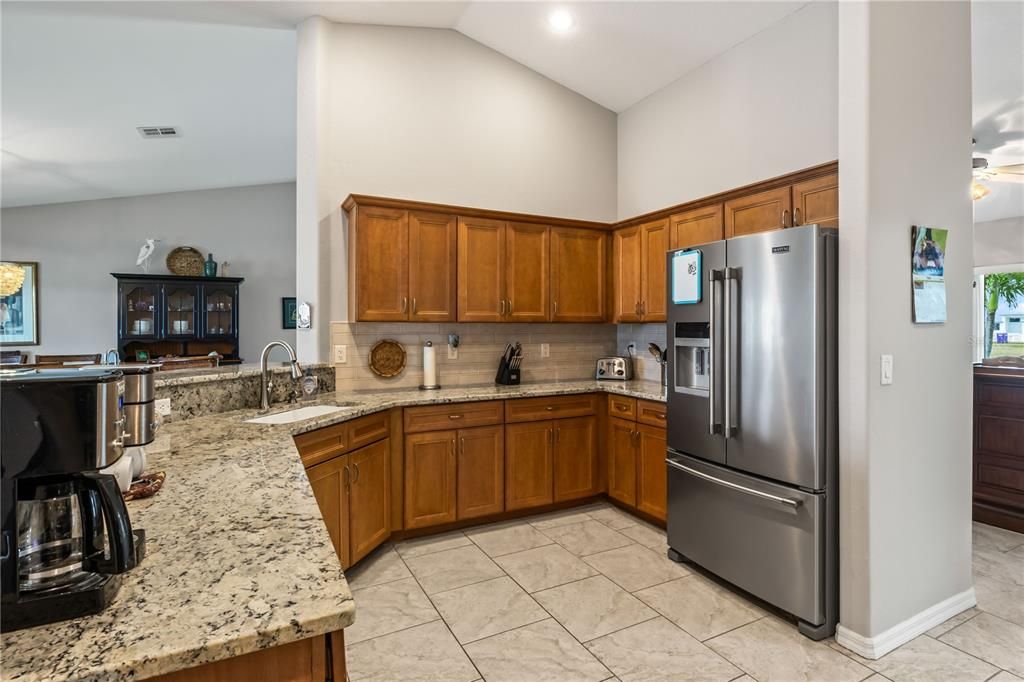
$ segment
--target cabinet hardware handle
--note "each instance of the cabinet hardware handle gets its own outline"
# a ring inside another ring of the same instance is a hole
[[[357,484],[360,479],[360,471],[358,463],[354,463],[354,465],[355,475],[353,480],[353,484]]]
[[[350,474],[348,465],[345,465],[342,472],[343,476],[343,485],[347,490],[350,486]]]
[[[638,317],[640,313],[639,309],[640,305],[639,301],[636,301],[634,307],[634,312]]]
[[[403,314],[407,312],[408,303],[408,299],[407,297],[403,297],[402,302],[402,312]]]
[[[641,316],[646,316],[647,312],[646,305],[646,301],[641,301]]]
[[[459,414],[452,414],[448,415],[449,420],[454,420],[463,418],[463,415]]]
[[[549,443],[553,444],[553,431],[550,427],[549,429],[547,429]]]
[[[507,300],[508,304],[508,315],[512,315],[513,311],[513,303],[511,298]]]
[[[414,316],[417,312],[417,301],[415,297],[413,297],[412,300],[412,307],[411,311]]]
[[[465,439],[464,437],[460,437],[460,452],[464,453],[465,447]]]
[[[621,411],[628,411],[628,407],[626,405],[620,404],[616,404],[616,409],[620,410]]]
[[[658,412],[654,413],[654,414],[657,419],[664,420],[667,416],[663,413],[656,413]]]
[[[793,215],[793,225],[800,225],[801,221],[800,208],[794,208]]]
[[[554,438],[555,442],[558,442],[560,437],[560,427],[556,427],[555,431],[555,435]]]
[[[558,302],[556,299],[553,303],[553,308],[554,308],[553,312],[557,317],[558,311]]]
[[[503,299],[499,299],[500,310],[499,314],[500,318],[505,316],[505,299],[501,298]]]
[[[545,409],[548,411],[553,411],[554,407],[549,405],[548,407],[547,405]]]
[[[782,222],[781,227],[785,228],[786,226],[787,228],[787,218],[789,214],[789,213],[788,209],[784,209],[782,215]]]
[[[450,454],[454,459],[454,457],[456,453],[456,440],[454,437],[451,441],[451,447]]]

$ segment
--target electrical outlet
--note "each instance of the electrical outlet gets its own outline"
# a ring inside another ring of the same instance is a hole
[[[891,385],[893,382],[893,356],[888,354],[883,354],[881,357],[881,375],[880,379],[881,385]]]
[[[156,415],[169,416],[171,413],[171,402],[170,398],[163,398],[161,399],[157,399],[154,404]]]
[[[453,345],[449,343],[447,346],[447,358],[450,360],[454,360],[458,358],[458,347]]]
[[[550,357],[550,345],[547,343],[541,343],[540,346],[540,352],[541,358],[546,358]]]
[[[333,345],[333,358],[335,364],[347,364],[347,345]]]

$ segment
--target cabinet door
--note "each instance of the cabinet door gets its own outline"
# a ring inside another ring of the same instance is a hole
[[[666,318],[666,257],[669,239],[669,219],[664,219],[645,224],[640,227],[641,243],[641,316],[643,322],[664,322]]]
[[[553,500],[553,455],[552,448],[553,440],[552,421],[543,421],[506,425],[505,476],[505,490],[506,510],[512,510],[550,504]]]
[[[662,520],[667,519],[667,475],[666,454],[667,445],[665,429],[642,424],[638,424],[637,477],[637,509]]]
[[[460,218],[458,224],[458,321],[481,321],[492,322],[501,321],[504,310],[506,257],[505,252],[505,222],[480,218]]]
[[[229,339],[237,336],[238,294],[238,287],[234,284],[203,284],[202,289],[201,313],[202,317],[202,335],[204,339]]]
[[[635,226],[615,231],[613,235],[613,284],[614,288],[613,299],[613,320],[617,322],[640,322],[642,241],[640,227]]]
[[[351,563],[355,563],[385,541],[390,536],[389,509],[389,489],[390,485],[389,466],[389,440],[385,439],[347,454],[351,477],[349,501],[349,542]]]
[[[791,207],[790,186],[784,187],[755,194],[728,201],[724,204],[725,238],[784,228],[791,225]]]
[[[348,498],[350,475],[348,468],[348,455],[338,457],[306,469],[307,477],[336,552],[343,567],[348,568],[351,564],[348,537],[349,522],[348,517]]]
[[[197,284],[174,283],[162,285],[162,338],[186,339],[195,338],[199,335],[198,314],[200,303],[199,287]]]
[[[547,226],[509,222],[506,233],[507,267],[505,288],[507,301],[506,320],[523,322],[548,321],[550,296],[549,277],[549,251],[550,231]]]
[[[632,506],[636,506],[637,497],[636,470],[636,426],[634,422],[612,417],[609,421],[608,456],[608,493],[610,497]]]
[[[603,322],[605,317],[606,293],[605,289],[606,245],[606,233],[595,230],[572,228],[551,228],[551,252],[552,322]]]
[[[724,239],[724,230],[723,207],[722,203],[695,209],[670,216],[671,228],[670,249],[677,249],[699,245]]]
[[[361,321],[399,321],[408,319],[408,282],[409,268],[408,235],[408,212],[401,210],[371,207],[360,207],[357,212],[355,242],[355,282],[356,320]]]
[[[456,321],[457,221],[456,216],[412,211],[409,215],[409,319],[415,321]]]
[[[405,439],[405,529],[411,529],[447,523],[456,520],[456,430],[407,435]]]
[[[504,512],[504,426],[491,426],[459,430],[458,435],[457,482],[457,519],[464,519]]]
[[[833,227],[838,227],[838,174],[830,174],[825,176],[797,183],[792,186],[793,218],[792,225],[817,224]]]
[[[120,336],[127,340],[144,339],[157,339],[159,332],[159,313],[160,285],[151,281],[138,281],[126,280],[119,283],[119,298]]]
[[[596,417],[590,417],[557,420],[553,421],[554,433],[554,500],[559,501],[591,496],[598,493],[598,485],[596,431]]]

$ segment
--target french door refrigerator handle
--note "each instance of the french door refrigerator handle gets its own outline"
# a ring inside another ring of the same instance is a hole
[[[738,426],[733,408],[738,394],[737,378],[734,366],[736,347],[733,337],[734,322],[733,317],[733,282],[739,282],[739,271],[735,268],[727,267],[722,270],[724,293],[723,317],[724,333],[724,354],[725,359],[724,370],[725,398],[723,430],[726,440],[736,434]]]
[[[719,434],[720,426],[717,417],[716,405],[717,397],[715,387],[718,374],[716,368],[716,363],[720,362],[721,357],[718,351],[716,324],[718,300],[715,293],[717,283],[722,277],[722,271],[712,269],[709,273],[709,347],[710,361],[708,365],[709,407],[709,434],[714,435]]]
[[[763,499],[781,504],[794,509],[798,507],[802,504],[802,500],[796,500],[771,494],[718,478],[683,465],[671,459],[666,459],[667,465],[707,481],[747,494]]]

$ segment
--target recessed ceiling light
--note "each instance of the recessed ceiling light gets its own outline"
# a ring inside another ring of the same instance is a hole
[[[574,26],[575,22],[573,17],[566,9],[555,9],[549,16],[548,22],[550,27],[554,32],[563,34],[569,32]]]

